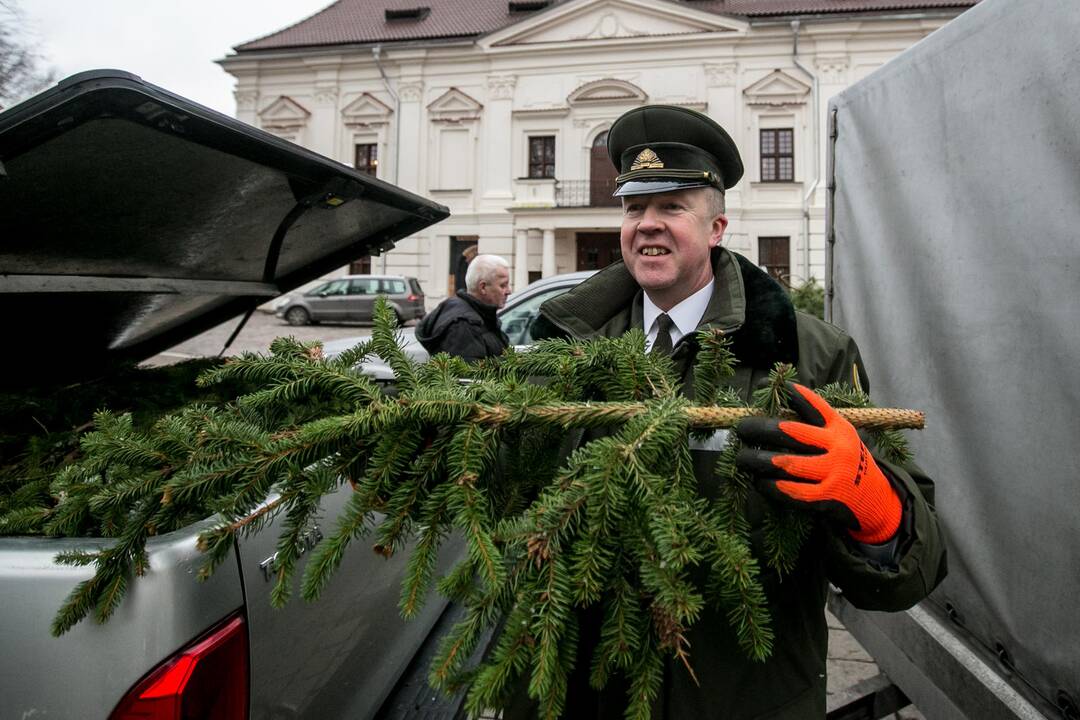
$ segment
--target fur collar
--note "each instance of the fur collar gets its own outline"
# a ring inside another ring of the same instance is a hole
[[[742,281],[746,306],[743,324],[732,335],[732,350],[742,365],[770,368],[778,361],[798,365],[798,342],[795,311],[788,294],[778,282],[743,256],[736,253],[730,253],[735,258]]]

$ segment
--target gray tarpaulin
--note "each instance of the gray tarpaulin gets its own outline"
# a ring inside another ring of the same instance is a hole
[[[878,404],[922,408],[929,414],[926,432],[910,434],[919,460],[937,481],[937,503],[948,537],[950,575],[932,599],[939,607],[949,603],[978,642],[992,651],[1001,646],[1016,667],[1012,683],[1026,683],[1054,705],[1061,690],[1080,700],[1080,140],[1080,2],[1073,0],[986,0],[833,100],[837,132],[832,165],[835,179],[831,265],[833,320],[859,340]]]

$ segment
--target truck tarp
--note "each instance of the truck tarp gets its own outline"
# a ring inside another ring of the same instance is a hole
[[[830,110],[835,129],[830,168],[835,187],[830,208],[830,279],[832,319],[859,340],[878,404],[921,408],[928,413],[927,431],[911,435],[918,459],[937,480],[937,505],[948,538],[950,575],[930,600],[956,621],[945,625],[1002,661],[996,667],[1009,684],[1062,710],[1080,699],[1080,514],[1080,385],[1074,376],[1080,349],[1080,4],[1058,0],[986,0],[832,100]]]

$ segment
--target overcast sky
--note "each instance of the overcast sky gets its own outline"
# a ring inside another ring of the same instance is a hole
[[[135,73],[147,81],[229,115],[235,115],[235,104],[232,94],[234,79],[213,61],[231,52],[231,47],[290,25],[331,4],[331,0],[126,0],[16,0],[39,42],[48,64],[56,68],[57,80],[87,69],[116,68]]]

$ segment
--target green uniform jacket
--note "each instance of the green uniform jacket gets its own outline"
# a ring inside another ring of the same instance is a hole
[[[762,580],[769,599],[775,637],[774,652],[764,664],[750,661],[739,648],[721,609],[709,608],[688,633],[692,665],[701,684],[698,688],[680,663],[669,662],[653,718],[688,719],[823,718],[825,714],[827,629],[824,612],[828,582],[836,584],[853,604],[864,609],[891,611],[906,609],[925,597],[946,574],[945,548],[933,506],[933,482],[914,466],[896,467],[879,459],[906,505],[895,563],[884,567],[871,563],[844,531],[821,522],[805,544],[796,569],[781,580],[762,563]],[[864,390],[870,389],[855,342],[837,327],[794,310],[786,292],[766,274],[739,255],[717,247],[712,256],[716,284],[701,325],[719,327],[731,336],[738,364],[731,384],[746,398],[765,381],[774,362],[783,361],[796,365],[800,382],[814,388],[835,381],[851,383],[856,375]],[[542,305],[542,319],[574,338],[614,337],[642,324],[642,292],[622,262],[609,266],[573,290]],[[600,623],[599,614],[585,610],[581,619],[581,639],[577,669],[569,684],[565,717],[622,718],[626,688],[613,679],[601,694],[588,688],[588,670]],[[691,334],[676,346],[672,357],[682,375],[684,394],[693,397],[692,369],[697,347]],[[702,494],[715,495],[717,481],[713,473],[718,448],[692,450]],[[764,498],[753,494],[748,511],[754,545],[758,545]],[[525,717],[532,713],[517,703],[511,703],[505,718]]]

